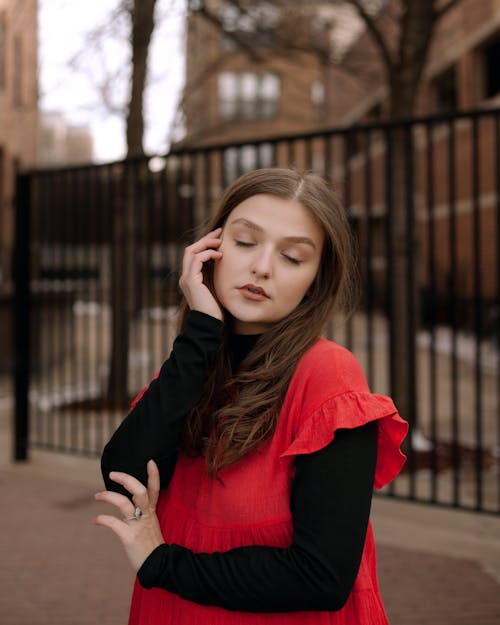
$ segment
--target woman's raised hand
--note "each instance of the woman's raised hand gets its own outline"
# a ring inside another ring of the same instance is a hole
[[[110,472],[110,478],[121,485],[132,494],[133,504],[126,496],[110,491],[99,492],[95,496],[96,500],[114,505],[123,516],[122,520],[110,515],[99,515],[94,522],[98,525],[110,528],[120,538],[129,559],[136,573],[148,556],[164,541],[156,514],[156,504],[158,499],[160,487],[160,478],[158,468],[154,461],[150,460],[147,465],[148,481],[147,488],[135,478],[125,473],[119,472]]]
[[[208,288],[203,282],[203,276],[202,271],[204,263],[210,260],[219,260],[223,253],[213,248],[218,248],[222,241],[220,237],[223,228],[217,228],[186,248],[184,254],[182,265],[182,273],[179,281],[179,285],[191,310],[194,310],[205,313],[221,320],[223,319],[223,311],[213,295]]]

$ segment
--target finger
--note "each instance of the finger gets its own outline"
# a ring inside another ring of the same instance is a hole
[[[209,233],[209,234],[195,242],[186,248],[186,252],[191,253],[196,253],[205,249],[208,247],[216,246],[220,245],[222,239],[214,233]]]
[[[190,268],[197,257],[200,253],[204,253],[207,251],[216,251],[215,248],[218,248],[222,240],[212,240],[214,241],[211,245],[207,245],[202,247],[198,247],[194,249],[186,249],[183,257],[182,264],[182,273],[188,273]]]
[[[132,496],[133,502],[143,510],[146,510],[149,506],[149,501],[147,488],[133,476],[122,472],[113,471],[109,475],[110,479],[122,485]]]
[[[221,258],[223,253],[215,250],[209,249],[198,253],[183,264],[183,269],[181,277],[181,284],[188,278],[192,278],[198,276],[201,272],[204,263],[210,260],[217,260]]]
[[[221,257],[223,253],[217,250],[209,249],[197,253],[193,258],[191,263],[190,269],[196,273],[198,273],[204,263],[211,259],[217,259]]]
[[[106,527],[110,529],[125,543],[129,537],[130,528],[125,522],[120,520],[113,516],[107,515],[99,515],[94,519],[94,523],[99,526]]]
[[[108,503],[115,506],[121,513],[125,518],[131,517],[134,513],[135,509],[129,498],[128,498],[121,494],[110,491],[104,491],[95,494],[94,497],[97,501],[101,502]]]
[[[152,459],[147,463],[148,483],[148,487],[149,503],[151,508],[155,509],[158,500],[160,488],[160,476],[158,468],[156,464]]]

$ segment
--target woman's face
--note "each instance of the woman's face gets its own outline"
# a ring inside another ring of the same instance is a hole
[[[234,331],[243,334],[255,334],[264,332],[292,312],[301,301],[316,276],[321,258],[324,237],[322,228],[298,201],[280,199],[271,195],[259,194],[246,199],[231,212],[224,226],[220,251],[224,254],[220,260],[215,261],[214,272],[214,287],[219,303],[234,317]]]

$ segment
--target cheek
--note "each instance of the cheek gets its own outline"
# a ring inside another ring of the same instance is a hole
[[[297,285],[297,289],[295,290],[294,295],[298,302],[300,303],[314,282],[316,275],[316,271],[312,272],[309,272],[305,275],[302,278]]]
[[[218,298],[220,296],[221,286],[221,272],[222,270],[221,265],[221,261],[215,261],[214,265],[213,278],[213,285],[215,292]]]
[[[219,260],[214,261],[213,284],[216,295],[219,299],[223,296],[224,288],[228,285],[229,281],[230,273],[229,269],[231,265],[231,260],[225,255]]]

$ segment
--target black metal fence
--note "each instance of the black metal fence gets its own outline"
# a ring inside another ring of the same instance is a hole
[[[327,334],[354,351],[364,368],[373,391],[393,395],[396,368],[404,365],[409,373],[406,415],[412,424],[407,467],[387,493],[394,496],[495,513],[500,513],[500,109],[391,123],[366,125],[244,143],[177,150],[165,156],[70,169],[24,172],[17,179],[16,264],[16,458],[26,458],[28,447],[96,456],[125,413],[129,399],[149,381],[167,355],[176,332],[178,295],[177,272],[184,245],[193,238],[196,226],[206,220],[227,183],[246,170],[267,166],[293,166],[315,170],[332,181],[341,193],[359,244],[363,295],[358,311],[348,320],[332,318]],[[396,290],[404,286],[409,294],[406,312],[407,363],[398,362],[395,328],[401,314],[393,305]],[[406,264],[404,285],[397,283],[395,269],[398,235]],[[394,228],[402,214],[405,231],[394,237]]]

